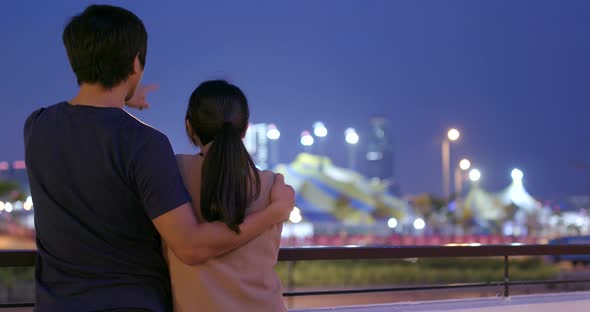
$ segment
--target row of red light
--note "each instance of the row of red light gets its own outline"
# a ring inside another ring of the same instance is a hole
[[[26,169],[26,165],[24,160],[18,160],[12,162],[12,169],[17,170],[22,170]],[[10,168],[11,167],[9,162],[5,161],[1,161],[3,162],[0,162],[0,171],[8,171]]]

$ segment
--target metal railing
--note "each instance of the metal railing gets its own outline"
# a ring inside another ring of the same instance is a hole
[[[480,246],[407,246],[395,247],[389,246],[377,247],[309,247],[283,248],[279,254],[279,261],[306,261],[317,260],[385,259],[424,258],[449,258],[472,257],[502,257],[504,261],[504,280],[495,282],[469,283],[461,283],[421,286],[377,288],[337,290],[315,291],[298,292],[292,291],[292,284],[287,286],[288,291],[283,294],[287,297],[298,296],[381,292],[410,291],[444,289],[469,288],[497,286],[504,286],[503,296],[508,297],[510,293],[510,286],[543,284],[580,283],[590,283],[590,279],[529,281],[510,281],[509,257],[522,256],[552,256],[575,255],[590,255],[590,245],[482,245]],[[291,265],[289,274],[292,274],[293,265]],[[289,275],[289,284],[293,278]]]
[[[278,260],[289,262],[287,293],[282,294],[286,297],[320,295],[347,294],[379,292],[410,291],[444,289],[470,288],[496,286],[504,286],[503,296],[508,297],[510,293],[510,286],[521,285],[575,283],[590,283],[590,279],[547,280],[537,281],[510,281],[509,258],[521,256],[553,256],[576,255],[590,255],[590,245],[483,245],[481,246],[409,246],[397,247],[389,246],[359,247],[355,246],[347,247],[293,247],[281,248]],[[504,280],[495,282],[444,284],[438,285],[355,289],[311,291],[292,291],[292,275],[295,261],[336,260],[400,259],[413,258],[458,258],[460,257],[502,257],[504,261]],[[32,249],[22,251],[0,251],[0,267],[13,267],[34,266],[36,253]],[[14,304],[0,304],[0,308],[13,307],[32,307],[34,303],[18,303]]]

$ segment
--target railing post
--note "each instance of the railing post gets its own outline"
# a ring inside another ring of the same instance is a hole
[[[508,255],[505,255],[504,258],[504,296],[505,298],[509,297],[509,286],[510,282],[509,275],[509,260]]]
[[[288,262],[287,273],[287,292],[293,292],[294,288],[294,279],[293,274],[294,276],[294,270],[296,262],[297,261],[290,261]],[[291,296],[287,298],[289,308],[293,308],[293,300],[294,300],[292,296]]]

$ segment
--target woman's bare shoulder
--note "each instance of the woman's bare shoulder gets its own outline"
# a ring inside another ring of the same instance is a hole
[[[274,180],[275,173],[273,171],[267,170],[259,170],[259,174],[261,179],[261,181],[271,182],[271,184]]]
[[[259,195],[252,204],[248,212],[253,212],[265,208],[270,202],[270,194],[271,190],[274,180],[275,173],[271,171],[267,170],[262,171],[258,170],[258,172],[260,179],[260,191]]]
[[[183,154],[176,154],[177,165],[186,185],[187,180],[191,180],[193,175],[195,174],[196,170],[198,170],[201,159],[201,157],[197,155]]]
[[[261,181],[261,192],[268,193],[270,193],[270,190],[274,182],[274,179],[276,174],[273,172],[269,170],[265,170],[263,171],[259,171],[259,173]]]
[[[199,161],[200,160],[200,156],[199,155],[187,154],[176,154],[176,160],[179,167],[183,167]]]
[[[197,158],[198,156],[199,155],[189,154],[175,154],[177,161],[192,160]]]

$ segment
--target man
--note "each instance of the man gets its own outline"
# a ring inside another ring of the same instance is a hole
[[[141,19],[123,8],[103,5],[92,5],[70,20],[63,33],[63,40],[73,70],[80,86],[78,94],[70,100],[36,111],[27,119],[24,130],[26,161],[35,208],[36,241],[38,250],[36,269],[36,311],[167,311],[171,309],[170,286],[166,263],[162,255],[160,236],[170,246],[179,259],[189,265],[200,263],[235,248],[287,218],[294,204],[294,191],[278,176],[272,190],[270,207],[249,217],[240,227],[242,233],[237,235],[221,222],[197,224],[167,136],[133,118],[121,108],[132,98],[141,80],[147,51],[147,34]],[[143,92],[130,105],[138,107],[146,107]]]

